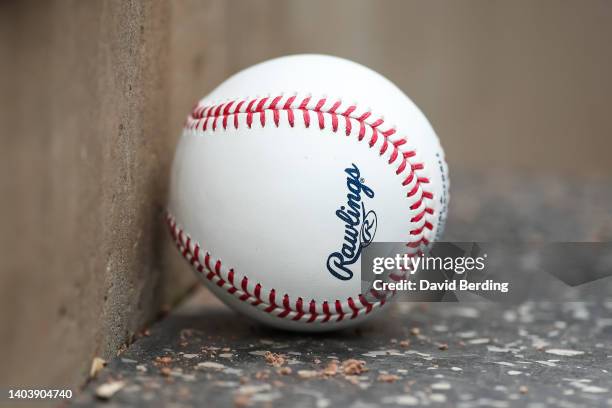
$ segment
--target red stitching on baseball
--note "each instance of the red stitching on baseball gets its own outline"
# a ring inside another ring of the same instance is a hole
[[[379,155],[384,155],[388,149],[392,149],[387,162],[391,165],[402,158],[395,172],[398,176],[408,169],[409,173],[402,182],[403,187],[414,184],[406,196],[413,197],[419,193],[418,199],[410,206],[411,210],[421,210],[410,218],[411,223],[422,223],[410,231],[408,235],[412,240],[405,245],[416,250],[417,255],[422,254],[421,245],[430,245],[424,231],[433,231],[434,225],[424,217],[428,214],[433,216],[435,210],[424,203],[434,199],[433,193],[424,189],[424,185],[429,184],[429,179],[416,173],[424,170],[424,164],[410,161],[417,154],[415,150],[399,150],[406,142],[406,138],[400,138],[394,141],[388,138],[397,133],[394,127],[382,130],[385,121],[381,118],[368,122],[373,113],[369,110],[357,115],[358,109],[356,105],[350,105],[342,112],[342,102],[337,100],[326,110],[327,98],[320,98],[314,106],[310,105],[311,97],[306,95],[297,105],[297,95],[290,96],[279,108],[279,104],[283,99],[283,95],[248,100],[230,101],[216,105],[204,106],[196,105],[186,122],[186,128],[207,131],[212,117],[211,131],[217,131],[217,120],[221,118],[221,127],[225,130],[230,126],[228,117],[233,116],[232,124],[235,130],[240,126],[239,115],[246,114],[246,127],[252,128],[255,114],[259,114],[259,122],[262,127],[266,126],[266,112],[271,111],[274,126],[279,127],[285,113],[290,128],[295,126],[295,110],[302,111],[302,117],[305,128],[309,128],[311,123],[310,112],[316,113],[318,128],[325,129],[327,125],[326,114],[331,120],[331,129],[335,134],[339,127],[339,116],[344,118],[345,136],[353,134],[353,120],[359,123],[357,138],[361,142],[366,136],[368,127],[372,131],[367,144],[372,149],[382,136],[382,145],[378,151]],[[295,321],[304,320],[308,323],[318,322],[341,321],[349,314],[352,320],[362,313],[368,315],[374,308],[383,306],[389,296],[393,296],[395,292],[380,292],[370,288],[369,292],[376,301],[370,303],[363,294],[357,295],[358,303],[351,297],[347,298],[345,307],[340,300],[333,301],[333,311],[326,300],[319,304],[313,299],[309,301],[306,310],[304,306],[304,300],[300,297],[293,302],[288,294],[283,295],[281,304],[276,303],[276,289],[265,290],[259,282],[252,283],[247,276],[243,276],[238,287],[235,283],[235,270],[230,268],[225,276],[222,260],[216,260],[211,269],[211,254],[202,251],[200,245],[184,232],[177,224],[172,215],[168,213],[166,218],[171,234],[181,254],[201,273],[207,272],[205,276],[212,283],[232,294],[242,301],[247,301],[261,310],[281,318],[290,318]]]

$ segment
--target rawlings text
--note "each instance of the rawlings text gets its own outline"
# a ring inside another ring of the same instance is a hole
[[[330,254],[327,260],[327,268],[330,273],[337,278],[343,280],[351,280],[353,273],[348,267],[357,262],[360,256],[362,249],[370,244],[373,240],[376,232],[377,224],[377,217],[375,211],[366,211],[362,193],[369,198],[374,198],[374,191],[363,183],[359,169],[354,163],[353,166],[345,169],[347,176],[346,183],[348,190],[346,205],[341,206],[336,212],[336,216],[345,223],[344,242],[340,251]]]

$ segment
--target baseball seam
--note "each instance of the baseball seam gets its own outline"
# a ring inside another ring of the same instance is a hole
[[[379,156],[385,156],[389,165],[396,165],[395,174],[399,176],[402,184],[408,191],[406,197],[411,200],[410,209],[415,211],[410,220],[415,226],[409,233],[410,240],[406,244],[412,254],[422,254],[422,248],[430,244],[429,235],[433,233],[435,218],[434,207],[428,205],[434,201],[434,194],[424,188],[431,181],[426,176],[424,163],[416,161],[417,149],[407,149],[407,137],[400,137],[394,127],[385,127],[385,119],[374,116],[370,110],[361,110],[356,104],[345,104],[341,101],[327,98],[313,98],[309,95],[302,97],[295,95],[280,95],[273,97],[233,100],[222,103],[206,105],[197,104],[185,122],[185,129],[199,133],[216,132],[221,130],[272,126],[279,127],[283,121],[293,128],[300,123],[307,128],[318,125],[319,130],[331,129],[334,134],[343,129],[346,136],[356,136],[359,142],[366,141],[370,149],[377,148]],[[341,321],[347,318],[353,319],[384,305],[389,295],[393,296],[394,292],[382,293],[371,289],[369,301],[362,293],[344,300],[304,302],[302,297],[292,298],[288,293],[278,297],[276,289],[264,289],[260,283],[251,281],[247,276],[240,278],[234,270],[224,267],[221,260],[215,259],[178,225],[173,215],[168,212],[166,218],[171,233],[181,254],[208,280],[241,301],[246,302],[263,311],[281,318],[309,323],[318,322]],[[401,276],[391,277],[397,281]]]

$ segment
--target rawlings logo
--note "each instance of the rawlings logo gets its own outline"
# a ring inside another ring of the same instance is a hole
[[[374,198],[374,190],[362,183],[364,182],[360,175],[360,169],[353,163],[352,167],[346,168],[345,172],[347,175],[346,184],[349,192],[347,195],[347,203],[339,208],[336,212],[336,216],[345,223],[345,227],[344,242],[341,250],[330,254],[327,260],[327,268],[330,273],[337,278],[343,280],[351,280],[353,273],[348,267],[357,262],[360,256],[362,249],[370,244],[373,240],[376,232],[377,224],[377,217],[374,211],[366,211],[363,200],[362,193],[369,198]]]

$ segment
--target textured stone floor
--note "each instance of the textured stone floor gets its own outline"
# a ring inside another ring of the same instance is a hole
[[[150,329],[104,369],[72,402],[73,406],[142,407],[232,406],[355,407],[420,406],[445,407],[612,407],[612,278],[595,281],[579,303],[532,299],[515,305],[490,302],[416,303],[398,302],[388,312],[358,328],[329,334],[305,335],[270,330],[240,316],[198,290],[180,307]],[[454,178],[446,239],[468,241],[611,241],[612,229],[612,187],[597,181],[572,181],[543,177],[526,181],[522,177],[498,175],[486,177],[473,175]]]

